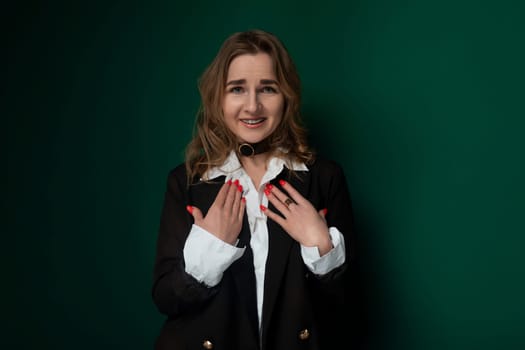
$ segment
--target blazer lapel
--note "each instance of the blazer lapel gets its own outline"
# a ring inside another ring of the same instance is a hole
[[[282,227],[272,220],[268,219],[269,245],[269,249],[265,271],[265,276],[263,312],[262,322],[263,326],[263,333],[266,328],[270,319],[276,301],[283,276],[286,269],[290,251],[294,241]],[[287,181],[302,195],[306,197],[310,184],[310,173],[305,171],[295,171],[299,178],[295,176],[289,176],[289,170],[285,169],[272,183],[276,187],[280,179]],[[270,204],[269,206],[272,211],[278,211]]]
[[[194,206],[198,208],[202,211],[204,217],[213,203],[222,185],[224,184],[225,176],[221,176],[209,182],[205,182],[201,181],[195,183],[190,186],[189,204]]]

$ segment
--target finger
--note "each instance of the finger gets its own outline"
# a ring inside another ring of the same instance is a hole
[[[276,199],[278,201],[287,208],[288,206],[284,203],[287,198],[289,198],[288,195],[283,192],[276,187],[272,185],[268,185],[265,189],[265,193],[268,197],[270,201],[270,195],[273,195],[274,199],[271,204],[277,204],[275,203]]]
[[[240,209],[242,194],[242,189],[243,191],[242,185],[239,184],[235,193],[234,198],[232,205],[232,213],[238,213],[239,209]]]
[[[286,220],[282,217],[263,205],[260,205],[261,211],[269,218],[274,221],[281,226],[285,231]]]
[[[200,209],[194,206],[188,205],[186,208],[188,212],[192,215],[195,221],[195,222],[200,221],[203,219],[203,215]]]
[[[284,190],[288,193],[292,200],[299,204],[303,204],[306,199],[290,184],[286,181],[281,179],[280,181],[279,179],[279,183]]]
[[[326,218],[327,210],[326,208],[319,210],[319,214],[326,223]]]
[[[287,198],[289,198],[280,191],[274,187],[272,188],[267,188],[265,189],[265,193],[270,203],[274,205],[274,207],[286,217],[286,214],[289,213],[289,209],[288,205],[285,204],[284,201]],[[284,197],[282,201],[277,195]]]
[[[240,201],[240,207],[238,213],[238,217],[239,221],[242,221],[244,216],[244,213],[246,205],[246,198],[244,197],[242,197]]]
[[[214,205],[216,205],[220,208],[222,208],[224,205],[225,200],[228,192],[231,186],[231,180],[228,180],[228,181],[224,183],[218,193],[214,202]]]
[[[228,191],[226,195],[223,207],[223,209],[231,213],[232,212],[232,208],[238,189],[239,184],[238,180],[235,180],[234,182],[230,184]]]

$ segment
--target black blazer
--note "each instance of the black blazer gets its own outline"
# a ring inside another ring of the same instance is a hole
[[[255,282],[252,255],[249,245],[250,233],[246,215],[239,238],[241,246],[247,246],[245,253],[226,270],[221,281],[217,286],[210,288],[200,283],[184,270],[183,248],[194,218],[184,208],[189,204],[199,207],[205,215],[224,181],[224,177],[217,178],[210,183],[195,180],[188,188],[185,168],[183,163],[169,173],[158,237],[152,293],[154,302],[161,313],[168,316],[155,343],[155,349],[193,349],[238,350],[265,349],[271,350],[318,349],[328,350],[336,346],[348,346],[347,331],[339,321],[341,317],[345,318],[345,276],[353,256],[353,235],[351,201],[344,173],[339,165],[329,160],[318,159],[305,171],[298,171],[294,177],[286,168],[271,183],[277,187],[279,179],[285,179],[318,209],[328,208],[326,218],[329,226],[335,226],[345,236],[346,256],[345,264],[325,275],[319,276],[312,274],[304,264],[299,245],[276,223],[268,218],[269,245],[264,284],[264,300],[262,318],[262,339],[259,339]]]

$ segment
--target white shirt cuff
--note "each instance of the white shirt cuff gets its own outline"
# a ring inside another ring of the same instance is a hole
[[[210,287],[216,286],[222,278],[224,271],[235,261],[243,255],[245,248],[239,248],[226,243],[204,229],[194,224],[186,240],[183,252],[184,253],[185,271],[199,281]]]
[[[304,262],[311,272],[317,275],[323,275],[342,265],[345,261],[345,250],[344,237],[338,229],[334,227],[330,227],[329,232],[333,247],[329,252],[321,257],[319,253],[318,247],[306,247],[301,245],[301,254]]]

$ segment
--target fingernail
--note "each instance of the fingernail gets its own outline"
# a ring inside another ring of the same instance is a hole
[[[239,181],[237,178],[233,183],[234,185],[239,186]]]
[[[272,191],[268,188],[265,188],[264,192],[266,196],[269,196],[271,192]]]
[[[193,207],[189,205],[188,206],[187,204],[186,209],[191,215],[193,211]]]
[[[283,186],[286,185],[286,181],[281,179],[280,178],[279,183],[282,187]]]
[[[260,208],[263,212],[267,210],[267,208],[263,205],[261,203]]]
[[[324,215],[326,215],[328,210],[326,209],[328,208],[323,208],[325,209],[322,209]]]
[[[240,193],[241,192],[243,191],[243,186],[242,185],[238,185],[237,187]]]
[[[232,183],[231,179],[230,178],[227,182],[228,185],[231,185]]]
[[[246,198],[244,197],[242,197],[241,200],[243,203],[246,203]]]
[[[268,183],[265,188],[271,191],[272,190],[274,186],[270,183]]]

